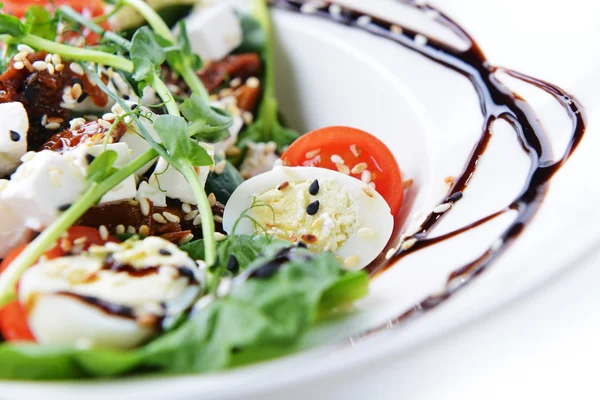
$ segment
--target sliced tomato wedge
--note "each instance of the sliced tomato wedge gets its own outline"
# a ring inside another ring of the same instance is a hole
[[[393,215],[397,214],[402,204],[403,198],[403,188],[401,171],[393,154],[383,142],[374,136],[362,130],[341,126],[335,126],[316,130],[304,135],[297,140],[283,153],[282,158],[284,165],[295,166],[312,166],[336,170],[346,173],[367,183],[371,183],[387,202]]]
[[[116,238],[109,236],[105,241],[101,236],[98,229],[80,226],[73,226],[68,231],[66,236],[60,239],[56,245],[44,253],[43,257],[48,260],[61,257],[68,253],[73,249],[77,247],[82,250],[86,250],[93,245],[102,245],[108,242],[119,242]],[[36,341],[28,326],[26,313],[21,304],[16,300],[0,308],[0,331],[5,339],[9,341]],[[12,251],[0,264],[0,275],[10,264],[28,245],[24,245]]]

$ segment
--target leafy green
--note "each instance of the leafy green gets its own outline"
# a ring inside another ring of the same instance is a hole
[[[230,197],[237,188],[237,187],[243,183],[243,178],[240,173],[228,160],[224,170],[219,174],[213,171],[208,176],[205,186],[205,191],[208,193],[214,193],[217,200],[223,204],[227,204]],[[220,161],[217,157],[216,161]]]
[[[52,15],[52,14],[43,7],[39,6],[31,6],[26,9],[25,24],[25,29],[26,33],[33,34],[48,40],[53,40],[56,38],[57,26],[58,22]]]
[[[113,166],[118,156],[116,152],[111,150],[108,150],[103,152],[97,157],[94,160],[89,166],[88,170],[87,179],[91,182],[100,183],[109,177],[114,171]]]
[[[230,134],[228,129],[233,123],[233,119],[231,115],[224,110],[212,107],[199,95],[193,93],[190,98],[183,102],[181,106],[181,112],[191,124],[189,130],[191,136],[197,139],[205,142],[214,143],[227,138]]]
[[[262,242],[263,255],[250,264],[246,272],[234,280],[230,293],[226,297],[217,298],[205,307],[193,313],[189,320],[174,330],[159,337],[139,349],[128,351],[114,351],[98,349],[80,350],[69,347],[0,344],[0,379],[67,379],[91,377],[105,377],[149,370],[164,373],[195,373],[223,369],[241,362],[248,362],[289,353],[295,344],[324,311],[345,306],[349,299],[355,299],[366,293],[367,281],[365,272],[344,272],[333,254],[329,253],[314,255],[301,248],[291,249],[272,276],[251,277],[251,272],[280,257],[281,248]],[[245,239],[254,252],[259,246],[249,238],[239,240],[241,246]],[[342,285],[352,293],[338,293]],[[246,249],[241,254],[252,254]]]
[[[249,16],[242,19],[244,34],[249,36],[242,44],[240,50],[251,50],[260,53],[264,65],[263,88],[263,97],[259,108],[258,117],[253,124],[246,128],[240,135],[238,146],[242,148],[246,147],[249,142],[265,142],[274,141],[281,150],[298,138],[299,134],[295,131],[285,127],[280,123],[278,115],[279,107],[275,95],[275,86],[273,29],[267,5],[265,0],[252,0],[254,21]]]
[[[241,45],[234,51],[237,53],[256,53],[264,55],[267,43],[267,39],[264,31],[260,23],[256,19],[249,15],[238,12],[237,14],[243,33],[243,39]]]
[[[21,22],[17,17],[11,15],[5,14],[0,14],[0,34],[7,34],[15,38],[20,38],[26,34],[25,28]]]
[[[174,70],[179,73],[184,69],[189,67],[195,71],[201,70],[203,63],[199,55],[193,53],[187,32],[186,24],[184,20],[180,20],[177,25],[177,34],[176,38],[178,47],[176,51],[169,52],[169,63]]]
[[[137,81],[143,81],[148,79],[158,73],[160,67],[166,58],[166,53],[157,41],[156,36],[148,27],[141,27],[134,35],[131,43],[130,54],[131,59],[134,65],[133,78]]]
[[[154,128],[161,139],[162,143],[172,157],[176,157],[179,162],[186,160],[194,166],[204,166],[213,164],[213,160],[206,150],[195,141],[189,137],[188,130],[188,126],[184,118],[172,115],[161,115],[154,121]]]

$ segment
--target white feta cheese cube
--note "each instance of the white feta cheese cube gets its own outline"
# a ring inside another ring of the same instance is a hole
[[[150,184],[147,182],[142,182],[139,187],[137,193],[135,197],[136,200],[147,199],[152,202],[155,206],[160,207],[166,207],[166,194],[158,186]]]
[[[167,198],[177,199],[184,203],[197,205],[196,199],[189,185],[182,174],[173,167],[168,164],[163,158],[159,158],[154,172],[149,181],[150,185],[160,188],[165,193]],[[204,186],[212,166],[204,166],[195,168],[202,186]],[[201,143],[200,145],[206,149],[210,156],[214,158],[214,149],[212,145]]]
[[[135,176],[131,175],[102,197],[100,204],[126,201],[134,198],[137,191]],[[104,145],[95,145],[86,147],[79,147],[72,152],[75,159],[75,163],[80,166],[83,174],[87,175],[88,166],[88,156],[98,157],[104,150]],[[123,167],[131,161],[131,152],[127,144],[122,142],[106,145],[106,150],[111,150],[117,152],[117,158],[113,166],[117,168]]]
[[[131,157],[133,160],[151,148],[147,141],[136,132],[130,129],[128,129],[121,139],[119,143],[125,143],[131,151]],[[161,141],[153,126],[153,122],[157,116],[156,114],[146,107],[141,107],[144,117],[140,118],[141,123],[155,141],[160,143]],[[135,175],[140,176],[147,172],[156,162],[155,160],[148,163],[137,171]],[[120,112],[114,114],[121,115],[125,112],[120,108]],[[128,102],[129,106],[132,106],[136,103]],[[118,111],[113,108],[113,112]]]
[[[215,153],[224,158],[225,151],[236,143],[240,132],[243,127],[244,123],[242,117],[237,116],[233,116],[233,123],[229,130],[230,136],[223,140],[214,144]],[[225,106],[221,101],[211,102],[211,106],[216,108],[225,109]]]
[[[9,175],[14,172],[20,164],[20,157],[24,155],[27,151],[27,137],[29,126],[28,115],[26,110],[20,102],[0,103],[0,177]]]
[[[49,150],[45,150],[37,153],[30,159],[21,165],[12,176],[11,180],[0,193],[0,201],[6,201],[15,214],[23,216],[25,226],[36,231],[40,231],[55,221],[59,214],[61,209],[75,202],[82,194],[86,186],[85,176],[75,162],[72,156],[63,155]]]
[[[240,22],[230,5],[226,4],[216,4],[201,8],[197,11],[192,13],[186,20],[187,29],[191,44],[192,51],[200,55],[203,60],[218,60],[228,55],[242,43],[242,30]]]
[[[17,247],[28,242],[32,238],[33,232],[25,226],[23,216],[15,213],[11,208],[9,202],[0,199],[0,259],[4,258],[11,251]]]

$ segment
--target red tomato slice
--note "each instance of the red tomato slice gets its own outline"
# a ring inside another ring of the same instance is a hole
[[[5,339],[9,341],[36,341],[29,328],[27,322],[27,317],[24,309],[18,301],[13,301],[0,309],[0,331]],[[118,240],[109,236],[105,241],[101,236],[97,229],[80,226],[74,226],[68,229],[66,237],[59,240],[57,244],[42,255],[48,260],[64,256],[75,246],[78,245],[74,243],[77,239],[84,238],[87,239],[78,244],[82,250],[86,250],[93,245],[102,245],[108,242],[118,242]],[[24,245],[12,251],[0,264],[0,275],[10,264],[28,245]]]
[[[63,5],[68,5],[87,16],[94,16],[101,15],[103,12],[102,0],[55,0],[52,2],[45,0],[4,0],[3,2],[4,6],[2,10],[4,12],[19,17],[23,17],[28,7],[35,5],[47,7],[51,11]]]
[[[376,189],[387,202],[390,207],[392,215],[396,215],[401,207],[403,198],[403,189],[401,172],[395,157],[385,144],[374,136],[364,131],[349,127],[335,126],[319,129],[302,136],[291,145],[282,155],[283,165],[296,166],[312,166],[336,170],[347,173],[359,179],[363,178],[368,182],[374,183]],[[340,157],[344,164],[334,162]]]

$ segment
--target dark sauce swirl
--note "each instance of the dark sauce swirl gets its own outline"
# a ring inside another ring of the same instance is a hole
[[[418,53],[427,58],[468,78],[477,92],[484,121],[480,138],[474,148],[462,173],[455,182],[443,203],[458,201],[466,191],[480,159],[484,154],[491,137],[491,126],[498,119],[506,120],[517,133],[521,146],[530,159],[530,167],[527,179],[520,193],[509,206],[458,230],[435,238],[429,238],[428,234],[446,213],[431,213],[417,231],[405,240],[416,239],[413,246],[405,250],[399,249],[389,262],[371,265],[368,270],[372,276],[385,271],[406,255],[456,236],[485,223],[511,210],[518,212],[516,219],[485,252],[470,263],[452,272],[448,278],[446,286],[441,292],[427,297],[386,324],[371,330],[367,334],[385,329],[435,308],[470,283],[493,263],[522,232],[538,211],[552,177],[564,164],[580,142],[585,132],[586,118],[582,107],[574,97],[555,85],[524,75],[515,71],[490,65],[480,48],[468,33],[446,15],[434,7],[408,0],[398,1],[406,6],[416,8],[424,12],[436,12],[436,22],[448,28],[468,45],[467,50],[460,50],[414,30],[333,2],[321,2],[315,7],[303,8],[306,2],[294,0],[273,0],[272,5],[278,8],[313,15],[366,31],[377,36],[391,40]],[[569,144],[563,154],[553,161],[549,140],[532,107],[521,97],[498,80],[497,72],[501,72],[545,91],[561,104],[572,122]],[[416,39],[424,39],[426,44],[418,43]]]

